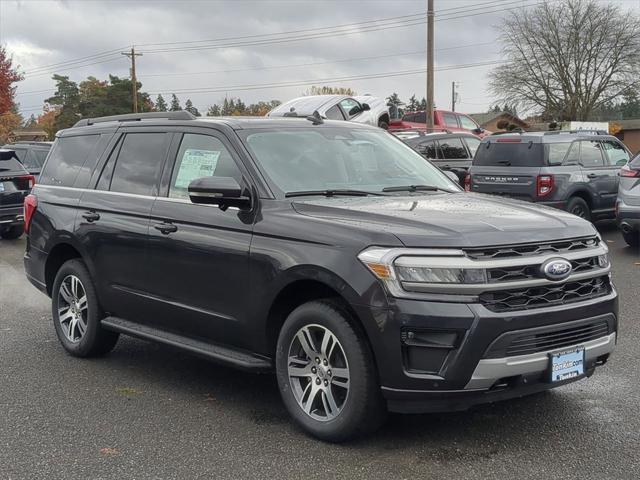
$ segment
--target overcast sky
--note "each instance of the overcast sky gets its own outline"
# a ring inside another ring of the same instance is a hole
[[[425,95],[425,73],[426,55],[426,30],[420,14],[426,12],[426,0],[63,0],[0,0],[0,43],[5,44],[25,73],[25,80],[18,85],[18,99],[24,116],[41,112],[43,100],[54,93],[52,73],[61,73],[78,82],[89,76],[107,80],[109,73],[122,77],[129,76],[129,60],[118,53],[133,46],[144,55],[137,58],[138,78],[154,100],[160,91],[166,99],[175,91],[183,105],[188,98],[204,113],[209,105],[220,102],[225,96],[242,98],[246,103],[275,99],[283,101],[301,94],[312,84],[351,87],[359,93],[385,97],[396,91],[405,102],[413,92],[420,98]],[[496,26],[511,9],[524,8],[541,0],[436,0],[435,44],[436,52],[435,99],[437,108],[451,108],[451,82],[458,81],[460,98],[457,110],[469,113],[486,111],[493,102],[487,91],[487,75],[492,65],[459,68],[465,65],[500,61]],[[610,0],[625,8],[640,13],[640,0]],[[378,78],[327,80],[365,75]],[[356,27],[334,27],[359,23]],[[284,83],[289,86],[264,86]]]

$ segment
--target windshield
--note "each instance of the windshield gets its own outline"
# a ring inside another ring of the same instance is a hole
[[[251,130],[239,132],[264,173],[282,193],[305,191],[350,189],[378,193],[389,187],[428,185],[444,190],[459,191],[461,190],[439,170],[410,148],[386,132],[382,131],[333,127],[269,130]]]

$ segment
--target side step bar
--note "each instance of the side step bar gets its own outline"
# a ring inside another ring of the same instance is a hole
[[[221,363],[227,364],[241,369],[260,372],[273,370],[270,359],[241,351],[204,342],[139,324],[115,317],[107,317],[100,322],[105,329],[169,345]]]

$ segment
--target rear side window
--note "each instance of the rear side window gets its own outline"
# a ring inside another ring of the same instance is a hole
[[[117,192],[151,196],[156,194],[156,187],[158,183],[168,148],[168,135],[164,133],[128,133],[123,139],[111,178],[109,190]],[[100,187],[105,183],[99,182]]]
[[[441,151],[444,159],[465,159],[469,158],[467,152],[461,139],[459,138],[451,138],[445,139],[439,141]]]
[[[458,123],[456,115],[451,113],[443,113],[443,117],[444,123],[447,126],[454,127],[458,127]]]
[[[61,137],[57,139],[51,151],[43,171],[40,176],[39,183],[43,184],[72,187],[79,171],[90,156],[90,160],[94,165],[97,160],[94,150],[101,135],[95,135],[85,135],[69,137]]]
[[[582,166],[587,167],[600,167],[604,165],[602,151],[603,147],[601,142],[597,141],[581,141],[581,150],[580,161]]]
[[[438,159],[436,144],[434,141],[426,141],[428,142],[423,142],[417,146],[416,150],[425,157],[429,159]]]
[[[27,154],[27,150],[23,148],[17,148],[10,146],[6,147],[6,148],[14,150],[16,155],[21,163],[26,167],[28,168],[26,163]]]
[[[572,144],[571,142],[562,142],[560,143],[553,143],[545,144],[545,151],[547,159],[547,165],[553,166],[562,165],[563,162]]]
[[[419,123],[426,123],[426,113],[424,112],[417,112],[419,113],[414,113],[405,115],[404,114],[403,121]]]
[[[516,143],[501,143],[494,141],[481,144],[476,153],[473,163],[474,166],[504,166],[527,167],[537,167],[543,165],[544,155],[543,144],[539,143],[526,142]]]

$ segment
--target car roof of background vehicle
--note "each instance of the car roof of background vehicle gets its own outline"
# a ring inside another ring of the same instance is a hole
[[[403,140],[406,143],[419,143],[423,141],[436,140],[442,139],[457,138],[472,138],[481,141],[477,136],[470,133],[464,132],[453,132],[449,133],[445,132],[431,132],[429,133],[425,133],[419,136],[413,137]]]
[[[224,126],[235,130],[250,129],[319,128],[338,127],[344,129],[352,129],[382,131],[377,127],[366,124],[336,120],[324,120],[322,124],[315,125],[304,117],[241,117],[237,116],[223,117],[196,117],[186,112],[168,112],[164,113],[156,112],[110,116],[84,119],[79,121],[71,128],[59,131],[59,136],[65,136],[69,134],[76,134],[80,131],[89,132],[93,130],[116,129],[122,126],[130,127],[135,126]]]
[[[309,115],[327,105],[337,103],[343,99],[352,97],[344,95],[313,95],[309,96],[298,97],[288,101],[271,110],[266,116],[282,116],[292,111],[291,108],[294,108],[294,112],[300,116],[305,115]]]
[[[534,143],[563,143],[581,139],[614,140],[619,141],[615,136],[607,134],[603,132],[589,131],[534,131],[532,132],[500,133],[486,136],[482,139],[482,143],[507,143],[514,142],[519,139],[521,143],[531,142]]]

